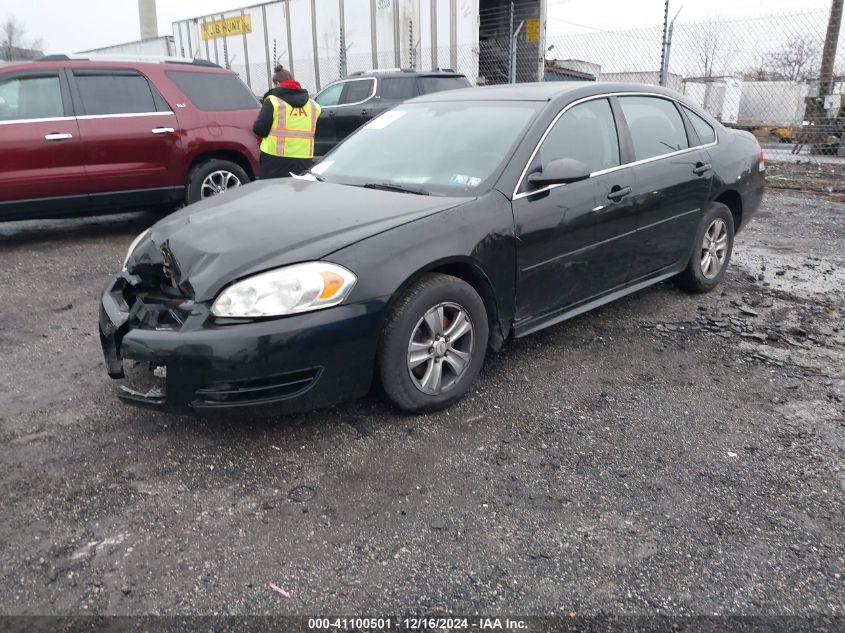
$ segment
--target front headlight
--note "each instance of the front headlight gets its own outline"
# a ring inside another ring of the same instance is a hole
[[[321,262],[312,262],[280,268],[256,275],[235,283],[223,290],[213,304],[211,312],[217,317],[263,317],[280,316],[310,311],[339,305],[349,295],[357,279],[353,273],[338,265]]]
[[[150,227],[137,236],[132,242],[129,247],[126,254],[123,264],[123,268],[125,269],[129,259],[137,246],[147,235],[150,231],[152,227]]]

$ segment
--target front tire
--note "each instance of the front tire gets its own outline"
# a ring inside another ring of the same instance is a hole
[[[442,274],[429,274],[405,291],[390,311],[385,324],[378,353],[378,366],[382,386],[389,400],[399,408],[408,412],[432,411],[448,407],[463,397],[469,390],[482,369],[488,343],[489,327],[485,305],[476,291],[469,285],[458,278]]]
[[[186,204],[191,204],[233,188],[239,187],[250,182],[248,175],[239,165],[230,161],[219,159],[210,159],[194,167],[189,176],[186,188]]]
[[[702,217],[696,232],[694,249],[686,268],[677,278],[679,285],[685,290],[695,293],[706,293],[717,287],[724,277],[731,258],[735,231],[733,216],[729,208],[721,203],[714,203]]]

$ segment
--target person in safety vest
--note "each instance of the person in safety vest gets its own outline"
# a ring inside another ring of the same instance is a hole
[[[291,173],[300,174],[308,170],[313,162],[316,123],[321,111],[320,105],[310,99],[307,91],[295,80],[290,72],[281,66],[277,66],[272,78],[274,86],[265,96],[261,110],[253,125],[253,132],[262,139],[260,145],[260,179],[289,177]]]

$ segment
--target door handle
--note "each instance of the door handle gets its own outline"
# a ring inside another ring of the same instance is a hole
[[[612,188],[610,193],[608,194],[607,198],[615,202],[620,200],[632,192],[631,186],[620,187],[617,185]]]
[[[711,169],[711,163],[704,163],[698,162],[692,170],[694,174],[698,175],[702,175]]]
[[[44,136],[45,140],[52,141],[57,141],[71,139],[73,138],[72,134],[68,133],[51,133]]]
[[[364,116],[368,116],[369,114],[369,110],[367,109],[362,109],[361,111],[361,115]]]
[[[327,115],[330,117],[335,117],[336,115],[336,111],[332,110],[331,110],[327,112]]]
[[[157,127],[159,128],[154,128],[150,131],[154,134],[164,134],[173,133],[175,132],[174,128],[168,127]]]

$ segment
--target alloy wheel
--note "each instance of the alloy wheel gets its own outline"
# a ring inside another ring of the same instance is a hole
[[[461,306],[455,303],[448,302],[436,305],[427,311],[414,328],[408,347],[407,364],[412,381],[419,390],[428,395],[439,395],[448,391],[458,383],[465,373],[471,362],[474,337],[473,323],[467,311]]]
[[[217,170],[208,175],[202,182],[201,191],[201,200],[223,192],[229,189],[240,187],[242,183],[240,179],[233,173],[225,170]]]
[[[708,279],[712,279],[716,277],[723,267],[727,257],[728,251],[728,230],[725,221],[720,218],[718,218],[713,221],[705,232],[701,247],[701,254],[700,265],[702,274]]]

